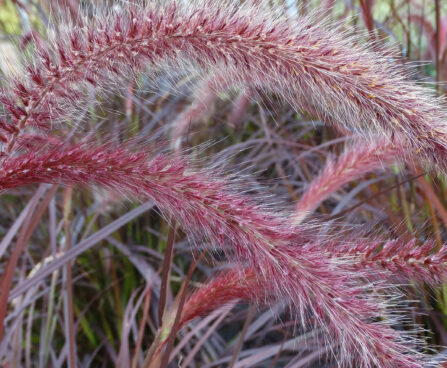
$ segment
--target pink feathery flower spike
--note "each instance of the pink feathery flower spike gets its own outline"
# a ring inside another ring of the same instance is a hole
[[[366,282],[370,273],[367,269],[353,272],[350,257],[333,257],[323,238],[317,240],[315,231],[309,232],[305,226],[297,227],[292,225],[288,218],[254,202],[250,197],[239,194],[228,180],[206,170],[199,170],[190,165],[187,159],[177,154],[172,156],[158,155],[152,158],[144,151],[133,152],[124,147],[110,148],[103,146],[98,148],[80,144],[72,147],[55,147],[41,154],[32,152],[16,157],[6,157],[0,170],[0,190],[40,182],[72,184],[99,185],[125,195],[152,199],[163,212],[177,221],[189,235],[201,238],[205,237],[226,252],[229,258],[253,270],[257,280],[269,284],[269,294],[279,300],[290,301],[302,326],[317,325],[337,343],[339,364],[346,367],[423,368],[429,358],[414,350],[416,341],[409,332],[393,330],[392,325],[400,319],[392,302],[395,298],[375,297],[381,286],[380,277],[374,283]],[[319,241],[319,247],[305,246]]]
[[[396,281],[409,281],[425,282],[430,285],[445,282],[447,278],[447,244],[440,249],[436,249],[436,245],[429,240],[420,246],[415,240],[409,241],[397,239],[384,241],[373,241],[363,240],[356,242],[334,242],[326,245],[330,251],[329,256],[336,258],[350,258],[353,273],[367,268],[379,272],[380,278],[385,276]],[[199,316],[203,316],[234,300],[239,299],[246,301],[252,301],[262,304],[272,301],[272,291],[268,281],[257,278],[253,269],[235,267],[230,270],[222,272],[214,278],[197,289],[188,299],[183,309],[180,327]],[[317,248],[322,244],[311,244],[306,246]]]
[[[347,147],[343,153],[336,159],[329,159],[319,174],[308,186],[297,204],[293,218],[293,221],[298,224],[305,220],[325,199],[351,181],[361,178],[366,174],[375,170],[383,168],[397,161],[400,156],[405,156],[405,149],[401,147],[400,149],[398,144],[393,145],[386,141],[382,140],[369,144],[363,140],[356,140],[352,145]]]
[[[325,120],[356,130],[365,137],[379,133],[392,143],[397,135],[409,146],[408,154],[421,156],[447,171],[447,115],[443,99],[434,97],[432,91],[413,82],[404,66],[395,62],[390,55],[371,50],[361,44],[358,39],[336,27],[323,23],[317,23],[310,17],[299,17],[293,20],[274,14],[261,2],[241,4],[229,1],[205,1],[181,2],[167,0],[144,7],[128,4],[106,16],[99,16],[58,31],[50,43],[39,43],[36,58],[30,61],[23,76],[11,82],[11,87],[0,96],[5,112],[0,122],[1,133],[0,138],[4,143],[3,154],[8,155],[15,147],[16,138],[28,124],[43,128],[51,121],[68,119],[82,107],[89,86],[100,89],[131,78],[147,64],[152,64],[151,68],[196,67],[208,73],[229,74],[236,83],[262,88],[279,94],[299,108],[311,104]]]

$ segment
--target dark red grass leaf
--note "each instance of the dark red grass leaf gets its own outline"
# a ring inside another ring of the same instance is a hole
[[[33,214],[31,211],[25,220],[20,231],[14,248],[10,257],[0,280],[0,341],[3,339],[4,321],[6,315],[8,302],[8,298],[12,283],[15,269],[16,269],[17,263],[25,248],[35,228],[36,228],[50,201],[56,193],[57,186],[53,186],[50,191],[46,194],[44,198]]]

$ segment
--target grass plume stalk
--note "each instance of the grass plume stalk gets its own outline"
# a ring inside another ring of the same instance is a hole
[[[195,1],[189,2],[163,1],[159,4],[142,7],[128,5],[105,16],[99,16],[90,21],[80,21],[64,30],[59,30],[51,42],[36,44],[37,56],[28,63],[24,76],[11,82],[10,88],[5,90],[1,97],[5,112],[0,124],[2,131],[0,138],[4,143],[3,154],[8,155],[14,150],[17,137],[28,124],[43,128],[50,122],[69,118],[81,106],[86,86],[100,87],[130,78],[146,64],[152,64],[152,68],[184,68],[193,65],[207,72],[231,75],[235,83],[247,84],[278,93],[297,107],[310,104],[329,121],[357,130],[367,137],[373,132],[382,134],[392,141],[396,134],[409,145],[411,154],[422,156],[445,170],[447,151],[447,129],[444,102],[434,97],[431,91],[412,82],[406,69],[390,60],[390,56],[370,49],[339,28],[324,23],[318,24],[310,17],[301,16],[295,20],[285,20],[280,15],[269,12],[262,2],[241,4],[229,1]]]
[[[167,216],[171,216],[192,236],[205,237],[225,251],[231,259],[252,269],[258,279],[268,283],[270,294],[281,300],[289,300],[295,308],[297,320],[304,326],[308,326],[308,315],[312,314],[312,321],[325,329],[328,338],[334,338],[341,350],[337,357],[341,366],[384,367],[424,367],[423,356],[412,350],[410,336],[391,328],[397,317],[385,298],[376,298],[375,291],[381,286],[368,283],[368,271],[357,270],[353,273],[349,258],[331,257],[324,247],[325,238],[319,239],[319,247],[305,247],[310,243],[315,243],[315,233],[310,234],[304,226],[296,227],[290,223],[290,218],[256,203],[249,197],[237,193],[237,189],[227,180],[201,169],[196,169],[183,157],[177,154],[171,156],[159,155],[151,158],[145,151],[133,152],[124,147],[106,148],[79,144],[68,148],[58,147],[41,154],[34,152],[4,159],[0,174],[0,189],[13,188],[27,184],[44,182],[106,187],[123,195],[152,199]],[[386,322],[374,322],[386,314]]]

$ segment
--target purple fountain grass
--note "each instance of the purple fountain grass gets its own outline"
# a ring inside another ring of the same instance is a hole
[[[5,142],[3,153],[7,155],[14,150],[16,137],[27,125],[44,126],[53,121],[70,118],[76,109],[83,107],[84,85],[103,86],[112,83],[119,86],[122,80],[130,78],[148,62],[154,67],[179,67],[183,69],[192,64],[209,73],[229,73],[236,83],[258,87],[278,93],[297,106],[312,104],[320,114],[339,124],[358,130],[367,138],[371,132],[378,132],[391,140],[397,135],[411,147],[409,153],[427,158],[446,170],[447,138],[446,112],[442,101],[433,97],[431,91],[410,81],[404,68],[390,60],[391,56],[370,50],[338,28],[316,23],[309,16],[285,21],[280,15],[269,13],[263,5],[254,6],[229,1],[215,2],[208,1],[188,2],[163,1],[161,5],[154,5],[143,8],[127,4],[122,10],[113,11],[108,17],[99,16],[89,22],[67,27],[69,31],[58,31],[53,42],[38,46],[37,57],[28,63],[23,78],[11,82],[11,87],[1,97],[6,112],[1,125],[3,132],[0,138]]]
[[[223,76],[218,75],[214,75],[204,80],[197,88],[197,92],[195,94],[193,103],[180,114],[172,123],[173,129],[172,134],[172,138],[175,149],[181,148],[181,141],[183,137],[199,120],[203,120],[209,113],[212,106],[218,98],[218,93],[226,91],[231,88],[233,83],[231,78],[227,75]],[[233,108],[228,118],[227,124],[234,128],[242,117],[253,97],[253,91],[249,88],[244,88],[239,94],[234,102]]]
[[[426,283],[432,286],[447,281],[447,244],[439,249],[433,241],[429,241],[419,244],[415,239],[408,241],[399,239],[381,241],[377,240],[362,240],[355,242],[344,241],[340,242],[330,242],[326,245],[329,257],[338,258],[350,258],[353,273],[366,268],[376,272],[383,278],[387,277],[391,280],[401,282],[413,281]],[[261,304],[273,301],[269,283],[264,280],[257,278],[255,273],[252,269],[235,267],[228,271],[224,271],[214,278],[197,289],[188,299],[183,310],[181,326],[185,324],[196,317],[205,315],[223,305],[237,299],[257,302]],[[309,243],[304,247],[313,248],[321,247],[320,244]],[[370,276],[374,277],[375,273],[373,271]]]
[[[303,328],[316,325],[322,328],[338,347],[338,366],[397,368],[423,368],[427,359],[414,349],[412,335],[392,328],[399,320],[393,305],[394,297],[387,298],[382,291],[388,279],[374,268],[375,283],[368,282],[372,269],[352,267],[352,254],[331,252],[330,240],[318,236],[317,230],[291,223],[290,217],[241,194],[238,186],[211,169],[199,169],[182,155],[151,155],[146,151],[105,145],[98,147],[82,144],[66,147],[59,144],[49,145],[44,152],[24,142],[26,128],[49,129],[52,122],[69,120],[82,108],[91,87],[99,93],[112,86],[123,91],[147,63],[154,69],[196,67],[207,73],[230,76],[232,82],[249,88],[258,87],[277,93],[298,107],[313,106],[319,115],[338,124],[357,130],[370,139],[373,132],[380,132],[388,147],[404,140],[411,154],[419,154],[447,171],[446,109],[424,88],[409,81],[402,67],[390,61],[389,56],[358,45],[358,40],[324,24],[315,24],[311,18],[302,17],[293,22],[268,13],[263,6],[243,5],[225,1],[216,4],[210,1],[184,2],[165,1],[160,5],[141,7],[127,4],[121,9],[88,21],[81,20],[57,32],[50,42],[36,42],[36,57],[29,61],[22,77],[11,81],[0,98],[4,108],[0,123],[3,158],[0,170],[0,190],[44,182],[105,187],[122,195],[152,199],[165,215],[176,220],[193,239],[205,237],[225,252],[232,261],[252,271],[258,281],[268,286],[268,294],[291,303]],[[344,168],[351,166],[352,172],[341,172],[345,178],[326,183],[333,190],[362,172],[369,170],[380,161],[377,156],[353,168],[349,157],[343,157]],[[18,155],[19,147],[31,147],[29,152]],[[319,199],[323,199],[327,193],[320,184]],[[387,162],[393,156],[392,149],[382,159]]]
[[[383,242],[377,241],[360,241],[354,245],[350,244],[334,245],[333,252],[339,256],[344,256],[351,255],[355,257],[354,266],[360,269],[366,267],[378,270],[387,270],[393,278],[400,280],[409,280],[426,282],[431,285],[447,281],[447,244],[438,250],[434,241],[427,241],[420,245],[415,240],[407,241],[396,239]]]
[[[398,144],[394,145],[384,140],[379,140],[371,144],[362,140],[357,140],[350,146],[336,159],[329,159],[324,167],[316,178],[312,180],[297,204],[294,216],[294,221],[297,225],[307,218],[321,203],[325,199],[351,181],[358,179],[370,172],[387,166],[397,161],[400,155],[405,156],[404,148],[399,148]]]
[[[247,270],[242,271],[237,266],[231,270],[222,272],[217,276],[196,290],[187,300],[182,311],[181,320],[179,324],[179,329],[195,318],[201,316],[208,314],[210,312],[219,308],[235,299],[248,300],[252,301],[258,299],[260,295],[266,295],[265,288],[259,288],[258,285],[256,274]]]
[[[243,118],[250,104],[254,99],[255,97],[253,89],[249,88],[246,88],[241,91],[235,100],[233,106],[233,108],[228,118],[227,124],[231,127],[236,128]]]
[[[372,271],[378,271],[378,275],[382,278],[388,277],[390,280],[399,281],[407,281],[424,282],[432,286],[447,281],[447,244],[439,248],[435,242],[430,240],[426,241],[421,244],[415,239],[410,240],[404,239],[380,240],[378,235],[369,237],[373,239],[363,239],[352,241],[346,241],[344,238],[339,241],[331,241],[325,244],[329,253],[329,257],[342,258],[351,258],[353,273],[357,270],[368,269]],[[319,245],[314,243],[309,243],[304,247],[309,248],[319,247]],[[386,271],[386,273],[379,273],[382,271]],[[374,272],[370,273],[374,277]]]
[[[320,247],[304,247],[303,245],[316,242],[316,231],[308,232],[305,226],[297,227],[292,225],[288,218],[254,202],[251,198],[237,193],[237,189],[227,180],[207,171],[196,169],[188,163],[187,159],[178,155],[158,155],[152,158],[144,151],[133,152],[126,148],[91,147],[80,144],[72,147],[51,149],[43,153],[33,152],[16,157],[5,158],[0,173],[0,189],[14,188],[21,185],[44,182],[70,184],[101,185],[126,196],[151,198],[165,214],[175,219],[189,235],[206,238],[226,252],[229,258],[252,269],[258,278],[269,284],[270,293],[280,300],[289,300],[297,312],[296,317],[304,327],[308,325],[308,314],[312,315],[312,322],[323,328],[340,348],[337,358],[341,366],[384,367],[424,367],[424,357],[412,350],[410,337],[391,328],[397,317],[392,306],[387,304],[387,297],[376,298],[374,291],[382,286],[366,282],[370,272],[359,270],[353,272],[349,258],[333,258],[324,246],[324,238],[318,239]],[[374,322],[383,317],[387,322]]]
[[[176,118],[172,124],[173,127],[172,138],[175,148],[178,149],[181,147],[181,140],[183,136],[197,121],[205,116],[209,112],[211,107],[214,103],[216,101],[219,90],[226,90],[231,85],[231,81],[221,76],[215,76],[213,75],[207,79],[198,86],[196,94],[195,93],[193,104],[186,109]]]

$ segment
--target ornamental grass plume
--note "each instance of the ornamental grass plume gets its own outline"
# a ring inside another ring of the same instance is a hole
[[[255,98],[255,94],[253,90],[249,88],[246,88],[239,92],[237,97],[234,102],[232,110],[228,118],[228,125],[231,127],[236,128],[241,121],[249,106],[253,102]]]
[[[348,257],[333,258],[323,245],[324,237],[319,240],[319,247],[304,246],[315,242],[316,234],[307,231],[305,226],[297,227],[292,225],[288,218],[256,203],[249,197],[238,194],[229,182],[205,171],[195,169],[189,165],[187,160],[176,154],[172,156],[158,155],[152,158],[145,152],[133,152],[125,148],[90,147],[81,144],[70,147],[51,149],[41,154],[34,152],[4,159],[0,174],[0,190],[28,184],[44,182],[70,184],[100,185],[121,194],[152,199],[163,212],[177,221],[187,233],[198,238],[204,237],[226,252],[229,258],[252,269],[258,279],[269,285],[268,294],[280,300],[289,300],[297,313],[296,318],[303,327],[309,326],[308,314],[312,316],[311,323],[323,328],[329,337],[335,340],[340,349],[337,358],[341,366],[384,367],[423,367],[427,359],[412,348],[414,342],[407,333],[394,330],[391,326],[399,321],[392,304],[388,304],[386,297],[377,298],[376,293],[383,285],[366,282],[370,272],[361,269],[354,272]],[[386,314],[386,322],[376,323]]]
[[[422,244],[418,244],[416,240],[407,241],[399,239],[383,241],[362,241],[352,244],[347,243],[334,245],[332,249],[333,253],[338,256],[346,256],[351,255],[355,258],[354,266],[360,269],[365,267],[377,270],[385,270],[389,271],[389,275],[398,280],[407,280],[423,282],[433,285],[447,281],[447,269],[446,265],[447,257],[447,245],[438,248],[433,241],[427,241]]]
[[[237,299],[253,301],[260,301],[259,295],[266,295],[266,288],[259,288],[256,275],[255,273],[249,270],[241,270],[236,267],[234,269],[222,272],[217,276],[199,288],[193,293],[189,297],[182,311],[181,319],[179,325],[179,329],[195,318],[201,316],[205,315],[212,311],[217,309],[223,305],[227,304],[233,300]]]
[[[36,56],[26,64],[23,77],[13,80],[0,98],[5,110],[1,125],[3,132],[0,139],[5,143],[2,152],[7,155],[14,150],[16,138],[27,125],[44,128],[49,122],[70,118],[82,105],[86,87],[91,86],[101,89],[110,84],[122,86],[122,81],[130,78],[148,62],[153,68],[179,68],[183,70],[191,65],[209,73],[230,74],[236,83],[258,87],[277,93],[298,107],[311,104],[323,116],[336,123],[358,131],[367,138],[371,132],[379,133],[391,141],[396,136],[405,141],[411,154],[425,157],[445,171],[447,146],[446,137],[447,130],[444,101],[434,98],[431,91],[410,81],[405,68],[390,60],[390,56],[360,45],[357,39],[349,36],[339,28],[323,24],[316,24],[311,17],[300,17],[295,20],[285,20],[280,15],[272,14],[262,2],[240,4],[229,1],[213,2],[207,0],[188,2],[164,1],[142,7],[128,4],[106,16],[99,16],[58,30],[50,44],[36,44]]]
[[[213,75],[202,82],[197,88],[192,104],[179,114],[172,124],[172,139],[175,149],[180,149],[182,138],[195,126],[197,122],[205,118],[218,98],[218,93],[229,90],[232,86],[234,79],[227,75],[223,76]],[[239,92],[229,116],[227,124],[234,128],[237,124],[247,109],[253,97],[253,90],[246,88]]]
[[[439,249],[431,240],[419,245],[415,239],[409,241],[401,239],[387,240],[383,241],[377,240],[371,241],[365,239],[357,241],[330,242],[325,245],[329,251],[328,257],[350,259],[353,273],[367,269],[377,271],[381,278],[386,276],[392,281],[406,282],[411,281],[428,284],[434,286],[447,280],[447,244]],[[197,289],[188,299],[182,312],[180,328],[190,321],[199,316],[203,316],[223,305],[237,299],[264,304],[273,301],[269,283],[256,277],[254,270],[249,268],[241,269],[236,267],[228,271],[223,271],[214,278]],[[321,244],[308,244],[304,247],[318,248]],[[374,277],[375,273],[370,273]]]
[[[219,90],[225,90],[229,87],[228,84],[232,82],[224,79],[224,78],[217,76],[212,76],[198,86],[192,105],[190,106],[178,116],[172,124],[173,128],[172,139],[176,149],[181,148],[181,140],[184,134],[194,126],[197,121],[203,118],[209,111],[216,100]]]
[[[351,181],[361,178],[366,174],[373,171],[387,166],[396,162],[400,156],[405,156],[404,147],[398,144],[393,145],[383,139],[379,139],[375,142],[369,144],[363,140],[354,141],[352,145],[347,147],[344,151],[337,159],[329,158],[325,166],[318,175],[308,186],[299,201],[296,207],[294,217],[294,221],[297,225],[307,218],[321,203],[333,193]]]

